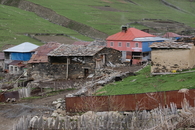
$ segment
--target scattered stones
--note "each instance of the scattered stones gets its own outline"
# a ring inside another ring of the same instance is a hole
[[[7,98],[6,102],[8,103],[9,102],[16,102],[16,99],[14,98]]]

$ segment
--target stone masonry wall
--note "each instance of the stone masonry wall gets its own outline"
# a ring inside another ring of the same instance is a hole
[[[34,79],[51,79],[49,78],[58,79],[66,79],[66,75],[67,65],[66,63],[55,63],[49,64],[51,63],[40,63],[38,64],[31,64],[27,65],[29,66],[28,72],[28,76]],[[89,74],[94,73],[95,63],[94,64],[92,60],[89,60],[93,57],[87,57],[85,58],[86,62],[87,63],[83,63],[85,64],[79,63],[69,64],[68,69],[69,70],[68,77],[71,78],[82,78],[84,75],[84,68],[88,68],[89,72]]]
[[[119,51],[111,48],[105,48],[100,51],[99,52],[99,53],[94,56],[97,58],[99,58],[100,55],[105,54],[106,56],[106,63],[110,62],[109,61],[114,64],[117,63],[121,63],[122,56],[122,52]]]
[[[151,72],[154,73],[171,72],[172,70],[176,70],[178,71],[191,68],[194,67],[195,63],[195,60],[194,55],[192,56],[195,52],[194,49],[163,49],[159,50],[159,49],[157,50],[152,50],[151,55],[152,64],[151,65]]]

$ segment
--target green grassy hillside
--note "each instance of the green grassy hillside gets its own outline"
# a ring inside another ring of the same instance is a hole
[[[135,4],[128,2],[124,0],[81,0],[83,1],[77,0],[66,1],[60,0],[27,0],[51,9],[58,13],[71,19],[88,25],[93,27],[110,35],[119,31],[121,25],[136,21],[142,20],[144,18],[156,19],[160,19],[167,20],[167,19],[174,20],[179,22],[184,23],[190,26],[195,27],[195,21],[194,23],[195,15],[194,10],[195,6],[195,2],[191,2],[188,0],[167,0],[171,3],[187,12],[184,12],[177,10],[164,4],[159,0],[132,0]],[[135,24],[131,26],[136,26]]]
[[[151,76],[150,73],[150,66],[148,66],[141,71],[135,74],[138,74],[135,76],[131,76],[126,78],[121,81],[113,83],[106,85],[101,89],[97,91],[97,94],[98,96],[99,94],[98,93],[102,93],[102,94],[99,95],[117,95],[127,94],[144,93],[151,92],[164,91],[177,90],[185,88],[190,89],[194,89],[195,87],[195,82],[193,78],[195,75],[195,73],[193,72],[189,73],[177,74],[169,75]]]
[[[81,39],[85,39],[85,36],[83,36],[74,31],[64,27],[51,23],[48,21],[40,17],[39,17],[33,13],[25,11],[22,10],[14,7],[2,5],[0,5],[0,48],[6,44],[14,44],[16,45],[26,41],[31,42],[38,45],[44,44],[27,36],[24,35],[27,33],[65,33],[65,34],[77,37]]]
[[[51,9],[57,13],[70,19],[87,25],[107,34],[110,35],[120,31],[121,25],[125,25],[131,23],[130,25],[139,29],[149,28],[134,22],[141,21],[145,18],[150,19],[174,20],[195,28],[195,9],[195,0],[165,0],[170,4],[175,6],[173,7],[169,6],[165,4],[160,0],[96,0],[73,0],[69,1],[65,0],[27,0],[32,2]],[[86,37],[72,30],[50,22],[49,21],[38,16],[31,12],[26,11],[13,7],[2,5],[0,5],[0,47],[6,44],[18,44],[22,42],[28,41],[39,45],[43,43],[41,43],[24,35],[24,34],[29,33],[64,33],[68,35],[73,36],[79,39],[86,41],[91,41],[92,39]]]

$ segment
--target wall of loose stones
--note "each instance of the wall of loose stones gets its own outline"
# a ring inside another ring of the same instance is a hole
[[[106,48],[102,49],[100,52],[99,50],[99,54],[98,52],[94,57],[96,58],[100,58],[100,55],[105,54],[106,56],[106,63],[110,62],[109,61],[113,63],[113,64],[117,63],[121,63],[122,56],[122,52],[119,51],[111,48]]]
[[[67,63],[38,63],[36,64],[29,64],[28,67],[28,76],[36,80],[37,79],[47,79],[51,78],[56,79],[66,79]],[[83,77],[84,75],[84,68],[88,68],[89,69],[89,73],[94,73],[95,63],[92,59],[92,57],[85,57],[85,63],[76,63],[72,64],[70,63],[68,67],[68,72],[69,70],[68,77],[70,78],[74,78]]]
[[[152,64],[151,65],[151,72],[154,73],[171,72],[172,70],[176,70],[178,71],[187,69],[192,68],[194,67],[195,63],[195,57],[194,59],[195,49],[193,48],[191,49],[162,49],[152,50],[151,55]]]

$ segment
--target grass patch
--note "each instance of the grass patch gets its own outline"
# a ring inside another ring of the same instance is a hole
[[[31,97],[27,97],[21,99],[23,100],[27,100],[36,99],[43,98],[40,96],[35,96]]]
[[[55,91],[51,91],[46,94],[46,96],[50,96],[55,95],[62,92],[68,91],[75,90],[75,88],[70,88],[66,89],[62,89]]]
[[[195,88],[195,80],[191,77],[194,77],[195,76],[195,72],[189,73],[177,74],[171,75],[167,75],[151,76],[150,73],[150,66],[147,66],[139,72],[138,72],[136,76],[131,76],[126,78],[121,81],[109,84],[104,87],[98,91],[97,92],[97,93],[101,93],[103,91],[105,92],[97,95],[117,95],[128,94],[143,93],[152,92],[163,91],[178,90],[184,88],[192,89]]]

